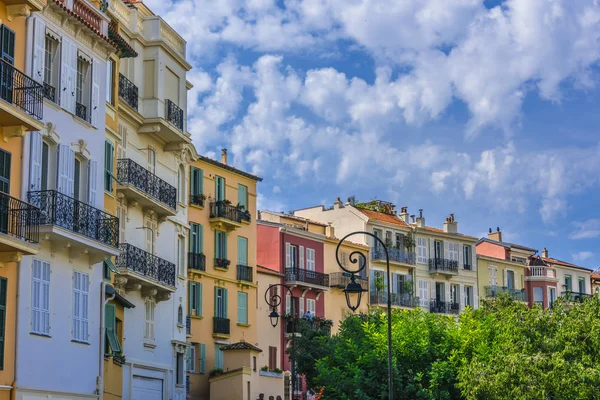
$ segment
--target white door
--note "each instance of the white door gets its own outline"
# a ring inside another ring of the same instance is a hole
[[[142,377],[138,376],[134,376],[133,381],[132,400],[163,400],[163,382],[161,379]]]

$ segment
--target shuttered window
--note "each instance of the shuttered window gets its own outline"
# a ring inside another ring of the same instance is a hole
[[[216,344],[215,347],[215,369],[223,369],[224,367],[224,354],[222,350],[220,348],[221,344]]]
[[[104,190],[112,193],[113,189],[113,182],[112,178],[114,170],[114,159],[113,161],[114,153],[114,146],[110,141],[105,141],[105,157],[104,161],[105,163],[104,170],[105,168],[104,179]]]
[[[418,280],[419,300],[421,306],[425,307],[429,306],[429,296],[428,281],[424,280]]]
[[[225,200],[225,180],[224,178],[219,176],[215,176],[215,191],[216,201],[221,201]]]
[[[77,341],[88,342],[88,330],[89,326],[88,317],[89,287],[89,275],[82,273],[78,271],[74,271],[73,276],[72,316],[72,339]]]
[[[247,196],[248,198],[248,190],[246,186],[244,185],[238,184],[238,205],[243,207],[245,211],[246,209],[247,211],[248,204],[247,206],[248,201]]]
[[[206,372],[206,344],[199,344],[199,365],[198,372],[202,374]]]
[[[418,254],[417,261],[420,263],[427,263],[427,240],[424,238],[417,238],[417,244]]]
[[[311,271],[315,271],[315,250],[310,248],[306,248],[306,270]]]
[[[195,373],[196,371],[196,344],[192,343],[190,345],[189,343],[186,352],[186,368],[187,372],[191,373]]]
[[[273,370],[277,368],[277,347],[271,346],[269,346],[268,364],[269,370],[273,371]]]
[[[215,317],[222,318],[228,318],[228,290],[224,288],[216,287],[214,288],[215,294],[215,308],[214,313]]]
[[[248,241],[246,238],[242,237],[238,237],[238,265],[242,265],[247,266],[248,264],[247,255]]]
[[[188,282],[188,314],[191,316],[202,316],[202,284],[198,282]]]
[[[50,264],[38,259],[33,259],[32,272],[32,298],[31,329],[32,333],[47,335],[51,334],[50,333]]]
[[[113,304],[107,304],[105,307],[105,324],[106,328],[105,343],[105,355],[110,356],[121,353],[122,349],[117,335],[116,322],[116,306]]]
[[[238,323],[243,324],[248,324],[248,294],[243,292],[238,292]]]
[[[6,314],[7,292],[7,278],[0,278],[0,370],[3,370],[4,364],[4,346],[6,327]]]
[[[195,254],[199,254],[203,252],[202,240],[203,234],[202,225],[197,224],[192,222],[190,225],[190,229],[191,233],[190,238],[189,249],[190,253]]]
[[[195,167],[190,167],[190,195],[195,196],[199,195],[203,193],[203,170]]]
[[[215,252],[216,258],[223,259],[227,259],[227,233],[222,231],[215,231]]]
[[[145,319],[144,336],[144,340],[152,342],[155,340],[155,301],[151,299],[147,299],[145,302]]]
[[[307,312],[311,312],[314,317],[316,314],[316,301],[313,299],[307,299],[306,302],[306,310]]]

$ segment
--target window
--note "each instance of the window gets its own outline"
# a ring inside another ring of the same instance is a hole
[[[253,371],[257,371],[257,357],[255,356],[253,356]]]
[[[202,243],[203,234],[202,225],[197,224],[192,222],[190,225],[190,238],[189,249],[190,253],[194,254],[198,254],[202,253],[203,248]]]
[[[49,263],[37,259],[33,259],[32,272],[32,302],[31,325],[32,333],[46,335],[50,335],[50,276],[51,272]]]
[[[455,242],[449,242],[448,245],[448,257],[449,259],[454,261],[458,261],[458,252],[459,244]]]
[[[316,300],[312,299],[307,299],[306,302],[306,311],[311,313],[314,317],[316,314]]]
[[[185,203],[185,173],[183,165],[180,165],[178,172],[178,185],[177,190],[178,202],[183,203]]]
[[[579,293],[583,294],[586,293],[585,284],[585,278],[579,277],[578,280],[578,285]]]
[[[393,246],[392,237],[392,232],[390,231],[386,231],[385,234],[385,240],[386,246],[390,247]]]
[[[417,248],[418,252],[417,261],[420,263],[427,263],[427,239],[425,238],[417,238]]]
[[[11,161],[11,153],[5,151],[0,148],[0,191],[5,193],[10,194],[10,183]],[[7,229],[7,218],[6,211],[4,211],[5,215],[3,216],[6,223],[2,225],[2,228]],[[4,207],[8,207],[7,203]]]
[[[80,118],[86,121],[90,122],[90,112],[89,101],[90,95],[89,91],[90,81],[89,74],[90,76],[90,63],[82,57],[78,57],[77,62],[76,87],[75,95],[76,101],[76,115]]]
[[[219,259],[227,259],[227,233],[222,231],[215,231],[215,257]]]
[[[214,313],[215,317],[220,318],[227,318],[228,313],[227,312],[227,301],[228,303],[227,289],[218,287],[215,287],[215,308]]]
[[[505,286],[506,286],[508,290],[514,290],[515,288],[515,275],[514,271],[510,270],[505,270],[506,278]]]
[[[77,200],[81,200],[80,196],[81,184],[81,161],[77,158],[75,158],[74,169],[74,198]]]
[[[419,280],[418,283],[419,295],[419,299],[420,305],[425,307],[429,306],[429,296],[428,281],[424,280]]]
[[[110,59],[107,61],[106,76],[106,102],[112,105],[114,105],[115,73],[115,65],[114,60]]]
[[[73,285],[72,334],[72,340],[83,342],[88,342],[88,311],[89,289],[89,275],[74,270],[73,277]]]
[[[0,278],[0,370],[3,370],[4,362],[4,345],[6,326],[6,313],[7,291],[7,278]]]
[[[113,185],[114,157],[114,146],[110,141],[105,141],[105,153],[104,162],[105,166],[104,183],[104,190],[108,192],[112,193],[113,189]]]
[[[105,309],[105,325],[106,329],[105,342],[105,348],[104,352],[106,356],[111,356],[122,352],[122,348],[119,341],[117,329],[116,318],[116,308],[114,304],[106,304]]]
[[[296,269],[298,265],[298,247],[289,243],[286,243],[286,268],[289,268]]]
[[[497,284],[497,267],[493,266],[489,266],[490,285],[492,286],[496,286]]]
[[[556,299],[556,288],[554,287],[549,287],[548,290],[548,296],[549,307],[553,307],[552,306]]]
[[[42,145],[41,166],[41,186],[40,190],[49,190],[48,185],[49,163],[49,145],[43,141]]]
[[[202,374],[206,372],[206,345],[204,344],[199,344],[199,354],[200,352],[199,359],[198,372]]]
[[[221,345],[216,343],[215,348],[215,369],[223,369],[224,367],[224,354],[220,347]]]
[[[471,266],[472,260],[472,247],[470,246],[464,245],[463,248],[463,261],[464,269],[467,270],[472,270],[472,264]]]
[[[117,204],[116,211],[117,216],[119,219],[119,243],[125,243],[126,241],[126,234],[127,216],[126,207],[123,205]]]
[[[453,304],[459,304],[460,302],[460,297],[459,299],[460,293],[460,289],[459,285],[453,284],[451,285],[450,286],[450,299]]]
[[[45,38],[44,49],[45,54],[44,57],[44,77],[43,81],[44,85],[44,96],[53,102],[57,102],[56,91],[59,70],[58,57],[59,42],[49,34],[46,34]]]
[[[238,237],[238,265],[240,265],[247,266],[248,264],[247,256],[248,242],[247,238],[242,237]]]
[[[216,201],[221,201],[225,200],[225,180],[224,178],[219,176],[215,176],[215,197]]]
[[[183,276],[185,271],[184,272],[185,264],[185,238],[183,237],[178,237],[177,244],[177,271],[179,276]]]
[[[145,316],[144,337],[145,341],[150,342],[154,342],[155,338],[155,301],[152,299],[146,299],[145,304]]]
[[[538,304],[543,305],[543,288],[539,287],[534,287],[533,289],[534,299],[534,303]]]
[[[157,229],[157,225],[155,221],[150,218],[146,218],[144,225],[144,229],[146,237],[145,236],[146,242],[146,251],[151,254],[155,254],[155,237]]]
[[[188,345],[186,351],[186,368],[187,372],[191,373],[195,373],[196,371],[196,344],[192,343]]]
[[[243,292],[238,292],[238,323],[241,324],[248,324],[248,294]]]
[[[195,167],[190,167],[190,203],[196,205],[201,205],[200,199],[197,197],[203,193],[203,170]]]
[[[178,310],[178,314],[177,321],[178,325],[183,325],[183,309],[181,305],[179,305]]]
[[[191,316],[202,316],[202,284],[198,282],[188,282],[188,314]]]
[[[182,386],[184,383],[184,354],[178,353],[176,355],[176,385]]]
[[[272,371],[277,368],[277,347],[269,346],[268,361],[268,366],[270,371]]]
[[[443,283],[437,282],[435,283],[436,295],[436,301],[439,302],[444,302],[445,300],[445,284]]]
[[[385,283],[385,279],[386,280],[384,272],[379,270],[373,270],[372,268],[371,273],[371,280],[370,278],[371,286],[371,291],[377,293],[379,293],[382,288],[382,286],[386,286]]]
[[[564,279],[565,284],[564,282],[565,291],[572,291],[572,280],[571,275],[569,275],[565,274]]]
[[[244,211],[248,209],[248,190],[246,186],[244,185],[238,184],[238,205],[242,207],[243,207]]]
[[[440,241],[436,241],[438,240],[434,241],[434,251],[435,259],[440,259],[444,257],[443,248],[443,243]]]
[[[310,248],[306,248],[306,270],[311,271],[315,271],[315,250]]]
[[[465,306],[469,306],[473,307],[474,306],[473,301],[473,287],[471,286],[465,286],[464,289]]]
[[[382,231],[378,229],[373,229],[373,233],[378,239],[382,239]],[[374,239],[373,238],[374,245],[373,247],[377,248],[381,246],[381,244],[378,240]]]

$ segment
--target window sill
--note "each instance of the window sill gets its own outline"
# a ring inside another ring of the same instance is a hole
[[[251,324],[245,323],[239,323],[238,321],[237,326],[244,327],[251,327]]]
[[[49,334],[34,332],[30,332],[31,335],[42,337],[48,338],[52,338],[53,337]]]
[[[185,327],[184,324],[182,324],[178,323],[177,326],[179,329],[183,329]]]
[[[156,343],[154,342],[146,341],[145,340],[143,344],[145,348],[149,348],[152,349],[156,348]]]
[[[90,345],[91,343],[87,341],[83,341],[74,339],[71,339],[72,344],[73,343],[86,345]]]
[[[88,128],[97,129],[91,123],[75,115],[72,115],[74,121],[84,126],[84,127]]]
[[[111,198],[115,198],[114,194],[112,192],[105,190],[104,189],[104,194],[110,196]]]
[[[44,104],[49,106],[53,108],[58,111],[63,110],[58,103],[55,102],[45,97],[44,98]]]
[[[187,208],[187,204],[183,202],[178,202],[178,206],[182,208]]]
[[[177,389],[178,388],[184,388],[185,386],[185,384],[179,383],[175,385]]]
[[[229,268],[224,268],[216,266],[214,266],[214,269],[218,271],[226,272],[229,271]]]
[[[202,210],[204,209],[204,206],[196,205],[197,204],[192,204],[188,203],[188,206],[191,208],[196,208]]]
[[[193,319],[197,319],[199,320],[203,319],[203,316],[199,315],[201,316],[195,315],[190,315],[189,317]]]

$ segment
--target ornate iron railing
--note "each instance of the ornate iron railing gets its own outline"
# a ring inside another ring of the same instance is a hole
[[[329,281],[330,287],[342,288],[342,289],[346,287],[350,281],[350,274],[342,272],[335,272],[329,274]],[[359,283],[366,289],[368,284],[368,279],[365,277],[357,276],[355,280]]]
[[[123,75],[119,73],[119,97],[126,102],[129,106],[137,111],[138,109],[138,87],[132,82]]]
[[[472,270],[472,266],[468,263],[464,263],[463,265],[463,269],[466,270]]]
[[[214,201],[210,203],[210,218],[224,218],[230,220],[234,222],[240,223],[242,219],[240,210],[236,207],[223,201]]]
[[[119,247],[121,253],[116,259],[115,265],[120,269],[130,270],[144,276],[155,280],[164,285],[175,287],[175,274],[176,268],[175,264],[165,260],[134,246],[127,243],[122,243]]]
[[[228,268],[230,264],[230,260],[223,258],[215,258],[215,267],[223,269],[228,269]]]
[[[437,272],[457,274],[458,272],[458,261],[454,260],[447,259],[441,258],[430,258],[429,261],[429,272]]]
[[[84,105],[78,102],[76,102],[76,116],[85,121],[88,121],[88,116],[87,107]]]
[[[54,225],[71,231],[101,242],[107,245],[114,247],[118,247],[119,223],[118,218],[94,207],[54,190],[28,192],[28,201],[32,204],[40,209],[40,225]]]
[[[241,221],[244,221],[250,223],[251,221],[251,215],[249,211],[245,210],[240,210],[240,217]]]
[[[191,318],[190,316],[186,316],[186,335],[191,335]]]
[[[253,272],[251,267],[244,265],[237,264],[237,280],[243,281],[252,282],[253,278]]]
[[[294,268],[286,268],[285,275],[285,281],[294,281],[317,285],[320,286],[329,287],[329,275],[327,274],[317,272],[304,269]]]
[[[56,94],[56,88],[45,82],[43,84],[43,96],[51,101],[55,103],[57,103]]]
[[[416,254],[413,252],[407,251],[403,249],[388,248],[388,254],[390,261],[400,262],[414,265],[416,262]],[[385,250],[380,246],[371,248],[371,256],[372,260],[385,260]]]
[[[514,289],[510,289],[505,286],[497,286],[494,285],[490,286],[485,286],[484,289],[486,297],[492,297],[492,298],[497,296],[501,293],[507,293],[511,297],[516,300],[521,301],[526,301],[526,294],[525,289],[520,290]]]
[[[454,314],[458,314],[460,310],[460,306],[459,303],[447,302],[434,300],[430,300],[430,312],[435,313]]]
[[[191,252],[189,253],[188,254],[188,269],[191,269],[201,271],[205,271],[206,269],[206,258],[205,254],[201,253],[195,253]]]
[[[410,307],[414,308],[419,306],[419,298],[414,296],[409,293],[392,293],[391,300],[392,306]],[[370,301],[372,305],[382,305],[386,306],[388,297],[386,292],[370,292]]]
[[[0,233],[7,235],[32,243],[39,243],[39,238],[40,210],[36,207],[0,191]]]
[[[183,118],[184,120],[183,110],[176,105],[172,100],[166,99],[166,117],[167,121],[174,125],[175,127],[181,131],[183,131]]]
[[[593,297],[593,296],[594,295],[585,293],[579,292],[568,291],[564,291],[560,293],[566,300],[570,301],[579,302],[583,302],[585,299]]]
[[[43,86],[30,77],[26,75],[4,60],[0,59],[0,98],[5,101],[16,106],[29,115],[39,120],[43,118]]]
[[[171,209],[176,210],[177,198],[177,192],[176,188],[164,181],[148,170],[130,159],[117,159],[117,180],[122,184],[130,184],[154,199],[166,205]]]
[[[204,207],[205,203],[205,196],[202,194],[192,194],[191,196],[190,194],[189,204],[198,206],[203,207]]]
[[[230,333],[230,320],[227,318],[213,317],[213,333],[216,334],[225,334],[229,335]]]

